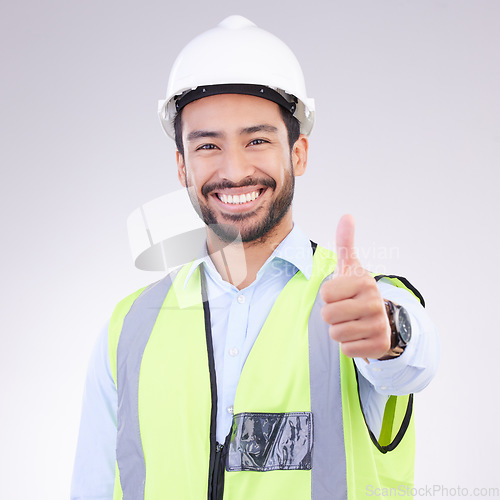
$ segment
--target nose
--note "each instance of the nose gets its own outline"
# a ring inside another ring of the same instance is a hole
[[[223,152],[219,166],[219,174],[221,178],[234,183],[237,183],[250,176],[255,172],[255,167],[251,160],[242,148],[234,145],[226,148]]]

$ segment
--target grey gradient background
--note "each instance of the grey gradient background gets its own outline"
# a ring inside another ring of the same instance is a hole
[[[499,282],[498,178],[500,131],[500,2],[493,0],[379,0],[286,2],[252,1],[184,2],[94,0],[78,1],[33,0],[0,3],[1,100],[1,157],[2,309],[0,321],[0,499],[68,499],[86,365],[97,336],[118,300],[160,275],[134,269],[128,245],[126,218],[138,206],[177,188],[173,143],[163,134],[156,115],[157,99],[164,97],[169,70],[178,51],[197,33],[214,26],[228,14],[240,13],[284,40],[296,53],[304,69],[309,94],[316,99],[317,119],[311,138],[308,172],[298,180],[294,219],[319,243],[333,247],[336,223],[342,214],[351,211],[357,219],[357,243],[361,260],[373,270],[406,274],[426,296],[429,312],[439,328],[444,354],[435,382],[417,397],[417,486],[500,487],[498,468],[498,420]]]

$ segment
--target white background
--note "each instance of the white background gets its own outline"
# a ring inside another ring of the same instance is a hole
[[[308,172],[298,180],[294,219],[317,241],[332,248],[336,223],[344,212],[356,215],[359,256],[370,269],[407,275],[426,297],[430,313],[439,328],[443,349],[440,371],[433,382],[417,399],[417,486],[438,485],[467,488],[500,486],[498,470],[498,420],[499,282],[498,175],[500,151],[500,2],[493,0],[370,0],[270,2],[266,0],[202,2],[29,0],[0,4],[1,100],[0,197],[2,277],[0,331],[0,498],[51,500],[68,498],[86,364],[96,338],[118,300],[159,276],[134,269],[128,245],[126,218],[138,206],[177,188],[173,142],[163,134],[156,115],[157,100],[164,97],[169,70],[177,53],[191,38],[237,12],[284,39],[302,63],[310,96],[316,99],[317,119],[312,136]]]

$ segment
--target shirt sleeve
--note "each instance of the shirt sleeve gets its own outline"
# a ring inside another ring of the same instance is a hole
[[[108,329],[106,325],[99,337],[92,353],[88,369],[83,397],[80,426],[71,487],[71,500],[112,500],[115,480],[115,465],[117,394],[110,367],[108,351]]]

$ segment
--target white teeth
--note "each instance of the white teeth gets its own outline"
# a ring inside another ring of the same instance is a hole
[[[241,204],[249,202],[254,200],[259,197],[261,191],[255,191],[246,194],[236,195],[229,195],[223,194],[219,195],[219,199],[224,203],[233,204]]]

